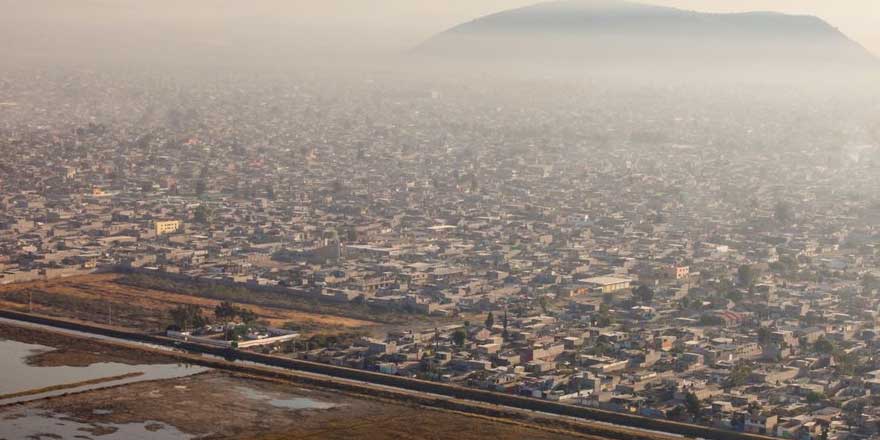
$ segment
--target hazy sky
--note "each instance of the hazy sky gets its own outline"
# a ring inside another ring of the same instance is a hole
[[[339,24],[355,22],[365,24],[359,20],[366,19],[374,38],[393,41],[395,32],[403,44],[429,36],[437,31],[482,15],[510,8],[534,4],[538,0],[432,0],[428,1],[406,0],[294,0],[303,15]],[[880,52],[880,0],[646,0],[641,3],[665,5],[701,11],[730,12],[761,10],[820,16],[879,55]]]
[[[165,38],[170,45],[182,38],[196,39],[207,44],[223,45],[231,41],[254,47],[275,43],[321,53],[345,52],[370,56],[374,48],[392,54],[414,47],[429,37],[454,25],[498,11],[538,3],[542,0],[60,0],[0,0],[0,37],[14,42],[9,46],[25,46],[37,40],[46,40],[45,46],[62,45],[76,35],[87,33],[82,47],[139,34]],[[722,12],[762,10],[815,15],[824,19],[880,56],[880,0],[645,0],[640,2],[680,7],[693,10]]]

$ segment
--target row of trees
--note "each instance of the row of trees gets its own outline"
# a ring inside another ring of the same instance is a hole
[[[206,326],[210,322],[202,313],[202,308],[196,305],[190,304],[184,304],[171,309],[168,313],[173,325],[183,331],[186,331]]]
[[[247,324],[251,323],[257,320],[258,316],[254,312],[235,305],[227,301],[223,301],[215,307],[214,314],[217,319],[223,321],[234,321],[237,317],[243,322]]]
[[[181,304],[169,310],[169,316],[174,326],[184,331],[200,328],[210,324],[209,318],[203,315],[203,309],[199,306],[192,304]],[[233,321],[237,318],[242,322],[249,325],[257,321],[258,315],[254,312],[235,305],[229,302],[225,301],[216,306],[214,310],[214,316],[216,320],[226,322]]]

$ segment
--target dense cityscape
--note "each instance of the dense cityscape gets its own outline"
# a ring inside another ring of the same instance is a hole
[[[485,82],[414,75],[403,81],[381,71],[352,71],[329,80],[322,74],[162,75],[157,73],[70,71],[8,72],[0,86],[0,263],[0,306],[137,327],[125,306],[66,303],[68,311],[51,310],[46,291],[14,287],[112,275],[125,285],[227,300],[216,307],[180,306],[161,311],[143,330],[230,347],[594,408],[785,438],[866,438],[880,433],[880,361],[878,354],[880,141],[876,96],[868,93],[846,96],[781,88],[765,93],[733,84],[717,89],[651,84],[502,78]],[[290,318],[268,322],[251,295],[305,303],[325,314],[380,323],[364,331],[323,329],[313,321]]]

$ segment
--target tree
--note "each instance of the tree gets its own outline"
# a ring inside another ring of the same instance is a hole
[[[807,394],[806,399],[807,403],[812,404],[816,404],[820,402],[825,399],[825,398],[824,394],[818,392],[812,391]]]
[[[207,186],[207,185],[204,179],[201,178],[196,181],[195,188],[196,195],[201,196],[206,192]]]
[[[732,370],[724,384],[724,388],[731,388],[741,386],[747,384],[752,373],[752,369],[745,362],[739,362]]]
[[[854,353],[848,353],[840,349],[836,349],[833,354],[836,365],[835,368],[836,373],[840,375],[851,376],[855,374],[859,366],[859,361],[858,356]]]
[[[880,278],[870,273],[864,275],[862,282],[863,289],[867,291],[873,291],[880,290]]]
[[[783,201],[779,201],[776,205],[774,209],[774,218],[778,221],[782,223],[792,223],[795,219],[795,215],[793,207],[789,204]]]
[[[726,324],[723,318],[717,315],[711,314],[705,314],[700,316],[699,321],[700,326],[720,326]]]
[[[681,420],[684,416],[686,412],[687,411],[685,407],[680,405],[678,405],[668,412],[668,417],[673,420]]]
[[[198,224],[208,225],[211,223],[211,219],[213,212],[209,208],[204,205],[200,205],[196,207],[193,213],[193,221]]]
[[[726,295],[727,299],[734,302],[735,303],[742,301],[743,297],[743,295],[741,291],[737,289],[733,289],[729,291],[728,291]]]
[[[762,406],[759,402],[753,401],[752,401],[748,403],[747,408],[747,412],[750,414],[760,414],[762,411]]]
[[[819,436],[819,440],[828,440],[829,436],[829,426],[824,423],[822,423],[821,432]]]
[[[257,320],[258,315],[250,310],[239,307],[227,301],[224,301],[215,307],[214,314],[217,319],[223,321],[227,321],[235,319],[236,317],[240,318],[243,323],[250,324]]]
[[[695,418],[699,418],[701,411],[701,406],[700,399],[692,392],[688,392],[685,397],[685,405],[688,413],[689,413]]]
[[[549,307],[549,303],[547,297],[545,296],[540,296],[538,300],[540,308],[544,314],[548,314]]]
[[[612,348],[608,343],[603,341],[600,341],[587,350],[587,353],[596,356],[603,356],[610,352]]]
[[[234,319],[237,314],[237,307],[233,304],[227,301],[224,301],[217,305],[214,310],[214,314],[217,319],[222,321]]]
[[[466,332],[461,329],[459,329],[452,333],[452,339],[456,346],[463,347],[465,343],[467,336]]]
[[[489,312],[486,318],[485,322],[485,326],[486,328],[491,330],[493,328],[494,324],[494,316],[492,312]]]
[[[600,305],[596,321],[596,325],[600,327],[607,327],[613,325],[613,318],[610,311],[608,305],[604,303]]]
[[[823,336],[820,336],[814,344],[815,351],[821,354],[831,354],[835,351],[835,347],[833,343],[829,340]]]
[[[853,402],[849,402],[843,406],[844,412],[844,418],[846,422],[850,429],[854,426],[858,426],[860,422],[864,409],[866,405],[865,402],[857,400]]]
[[[689,297],[686,296],[682,298],[680,302],[680,306],[682,310],[688,310],[691,306],[691,301]]]
[[[758,340],[760,345],[764,346],[768,344],[770,340],[772,333],[770,329],[766,327],[762,327],[758,329]]]
[[[202,309],[195,305],[187,304],[185,305],[180,305],[172,309],[168,312],[171,319],[174,324],[183,331],[187,331],[191,329],[203,327],[207,324],[207,320],[202,314]]]
[[[654,292],[651,288],[646,285],[641,285],[636,288],[634,292],[635,296],[639,299],[642,304],[650,304],[652,301],[654,296]]]
[[[748,265],[741,265],[738,270],[737,277],[738,282],[741,286],[749,288],[754,285],[758,275],[756,271],[752,266]]]
[[[721,293],[726,293],[734,289],[735,287],[733,283],[728,279],[726,278],[719,279],[718,290]]]
[[[239,318],[245,323],[249,325],[253,323],[257,320],[258,316],[255,312],[245,309],[239,307],[238,312]]]

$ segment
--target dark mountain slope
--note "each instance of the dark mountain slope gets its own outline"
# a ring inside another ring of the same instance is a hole
[[[612,0],[571,0],[545,3],[490,15],[458,26],[434,37],[417,48],[417,54],[453,59],[510,60],[553,62],[599,66],[631,65],[691,67],[723,66],[728,68],[781,67],[791,68],[862,67],[876,64],[878,60],[861,46],[818,17],[762,12],[727,14],[712,14]]]

